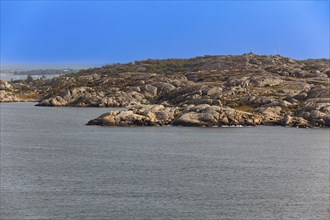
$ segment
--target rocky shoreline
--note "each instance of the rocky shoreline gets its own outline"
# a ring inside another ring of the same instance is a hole
[[[301,128],[312,127],[308,122],[308,121],[301,117],[294,117],[287,115],[283,117],[273,112],[273,114],[257,113],[250,113],[226,107],[213,106],[205,104],[194,106],[189,106],[184,108],[172,107],[166,107],[162,105],[142,105],[131,107],[126,110],[116,111],[111,111],[102,115],[95,119],[89,121],[86,125],[117,126],[159,126],[170,125],[174,126],[219,127],[235,126],[278,125],[289,127],[297,127]]]
[[[88,122],[89,125],[119,126],[154,126],[169,125],[192,126],[205,126],[209,127],[224,126],[276,125],[292,127],[330,127],[330,59],[306,60],[300,61],[280,56],[264,56],[253,54],[246,54],[237,56],[207,56],[188,59],[149,60],[125,64],[117,64],[81,71],[77,73],[51,79],[27,81],[0,82],[0,102],[38,101],[38,106],[104,107],[126,107],[128,110],[108,112]]]

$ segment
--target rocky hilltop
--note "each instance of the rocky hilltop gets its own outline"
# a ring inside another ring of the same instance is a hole
[[[296,60],[280,56],[265,56],[253,54],[245,54],[236,56],[206,56],[189,59],[147,60],[123,64],[110,65],[99,68],[90,69],[48,80],[44,80],[4,82],[0,82],[0,101],[23,101],[28,99],[38,101],[38,106],[111,107],[127,107],[127,110],[109,112],[87,123],[92,125],[127,126],[175,125],[192,126],[257,125],[276,125],[306,127],[330,127],[330,59],[324,59]]]

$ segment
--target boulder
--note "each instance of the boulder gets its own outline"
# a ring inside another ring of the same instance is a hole
[[[263,124],[268,125],[276,125],[280,124],[282,119],[281,112],[282,108],[278,106],[274,106],[276,107],[261,107],[254,110],[254,111],[263,115]]]
[[[97,118],[92,120],[87,123],[89,125],[96,125],[119,126],[143,126],[166,125],[170,123],[178,113],[177,108],[173,107],[165,107],[162,105],[141,105],[137,106],[133,106],[127,110],[117,111],[112,111],[108,113],[104,114]]]
[[[233,109],[228,107],[224,108],[224,107],[205,105],[197,105],[199,106],[188,107],[182,111],[182,113],[173,121],[172,125],[193,126],[214,126],[235,125],[255,125],[261,123],[261,116]]]
[[[25,101],[23,100],[20,98],[19,98],[11,92],[9,91],[4,90],[0,90],[0,102],[16,102]]]
[[[291,127],[295,127],[304,128],[309,127],[308,121],[305,119],[301,117],[294,117],[289,115],[285,115],[282,120],[281,122],[283,126]]]
[[[14,89],[12,85],[6,81],[0,80],[0,90],[5,90],[12,91]]]
[[[49,100],[49,104],[52,106],[65,106],[68,102],[60,96],[55,96],[57,97],[52,98]]]
[[[141,92],[144,96],[145,97],[151,99],[153,99],[156,95],[157,97],[157,87],[153,86],[154,85],[146,84],[148,85],[144,85],[140,87],[141,91]]]
[[[252,77],[251,80],[251,84],[258,87],[266,87],[275,86],[280,84],[284,81],[282,79],[270,76],[268,77],[261,76],[263,77]]]

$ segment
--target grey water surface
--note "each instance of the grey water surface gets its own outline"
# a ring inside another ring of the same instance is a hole
[[[275,127],[221,128],[151,127],[108,127],[86,126],[87,121],[109,110],[104,108],[94,108],[36,107],[31,103],[1,103],[1,219],[91,219],[95,220],[110,219],[251,219],[304,219],[308,220],[329,219],[329,129],[303,129]]]

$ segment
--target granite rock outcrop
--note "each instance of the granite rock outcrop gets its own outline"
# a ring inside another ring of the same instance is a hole
[[[38,101],[38,106],[104,107],[128,107],[127,112],[113,112],[106,117],[110,119],[102,125],[162,125],[170,124],[175,125],[204,126],[241,125],[275,125],[305,127],[330,127],[330,121],[330,64],[330,59],[295,60],[290,58],[279,56],[268,56],[252,54],[245,54],[236,56],[208,56],[184,59],[150,60],[138,61],[126,64],[115,64],[92,69],[83,70],[79,72],[51,79],[35,80],[31,82],[21,81],[5,82],[0,80],[0,101],[26,101],[31,100]],[[163,106],[159,111],[155,112],[152,108]],[[160,119],[162,114],[166,119]],[[175,113],[170,113],[171,108]],[[144,112],[150,112],[148,116]],[[104,123],[99,119],[100,124]],[[97,124],[97,120],[92,123]]]

